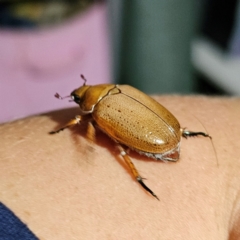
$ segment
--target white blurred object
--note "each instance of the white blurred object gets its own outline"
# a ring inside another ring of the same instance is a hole
[[[230,54],[233,56],[238,56],[240,59],[240,2],[239,0],[235,17],[235,21],[234,28],[231,41],[230,42]]]
[[[204,75],[215,84],[230,94],[236,95],[240,95],[240,56],[235,56],[226,54],[219,48],[216,45],[205,39],[196,39],[192,45],[192,60],[195,67],[198,71]]]

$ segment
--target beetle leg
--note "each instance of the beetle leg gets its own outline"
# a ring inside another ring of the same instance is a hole
[[[155,193],[144,184],[143,179],[140,175],[138,171],[131,160],[126,151],[120,146],[120,153],[121,155],[124,159],[126,163],[129,167],[135,178],[143,188],[158,200],[159,200],[159,199]]]
[[[92,123],[92,122],[89,121],[87,127],[87,139],[91,141],[92,142],[96,142],[96,135],[95,128]]]
[[[81,120],[81,116],[79,115],[78,114],[75,118],[70,120],[66,125],[59,129],[55,131],[51,131],[50,134],[54,134],[64,130],[64,129],[68,128],[77,124],[80,124]]]
[[[196,132],[190,131],[183,129],[181,129],[182,135],[184,138],[196,136],[200,135],[205,137],[209,137],[211,140],[212,138],[209,134],[202,132]]]

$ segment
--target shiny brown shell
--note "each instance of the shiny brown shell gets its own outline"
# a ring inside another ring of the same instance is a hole
[[[167,153],[171,154],[175,151],[179,152],[179,146],[181,135],[180,125],[177,119],[164,107],[155,100],[147,95],[131,86],[125,85],[101,84],[103,85],[87,86],[85,85],[76,90],[72,94],[80,97],[81,101],[79,104],[82,112],[86,114],[91,113],[94,120],[98,127],[115,141],[139,152],[155,158],[154,154],[162,154]]]

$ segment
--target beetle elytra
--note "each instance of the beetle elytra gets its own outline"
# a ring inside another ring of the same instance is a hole
[[[126,85],[103,84],[97,85],[86,85],[86,79],[81,75],[85,83],[79,88],[74,90],[69,97],[79,105],[80,109],[80,115],[69,121],[66,125],[59,129],[49,133],[53,134],[72,126],[81,123],[85,115],[89,115],[88,122],[88,135],[94,139],[96,126],[116,142],[119,147],[120,153],[123,158],[130,169],[135,178],[145,190],[159,200],[156,194],[146,186],[141,176],[128,155],[127,149],[131,149],[146,156],[157,160],[170,161],[177,161],[179,158],[181,137],[185,138],[200,135],[211,138],[207,133],[201,132],[195,132],[186,130],[180,127],[178,120],[164,107],[154,99],[133,87]],[[56,98],[61,98],[59,94],[55,94]]]

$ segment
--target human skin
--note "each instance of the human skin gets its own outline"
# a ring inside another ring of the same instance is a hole
[[[187,139],[182,139],[180,160],[175,163],[165,163],[147,158],[131,151],[129,155],[142,176],[147,179],[144,183],[160,197],[158,201],[144,190],[133,178],[129,170],[125,165],[114,142],[98,130],[96,143],[92,143],[87,140],[85,135],[84,126],[76,126],[54,135],[49,135],[48,132],[56,129],[78,114],[78,108],[63,110],[32,117],[1,125],[0,130],[1,141],[0,156],[0,201],[10,208],[40,239],[62,240],[73,239],[160,239],[168,240],[177,239],[191,240],[210,239],[217,240],[226,239],[233,240],[240,239],[240,134],[240,98],[162,96],[156,98],[176,116],[182,127],[186,127],[190,130],[207,132],[212,136],[212,140],[201,136]]]

